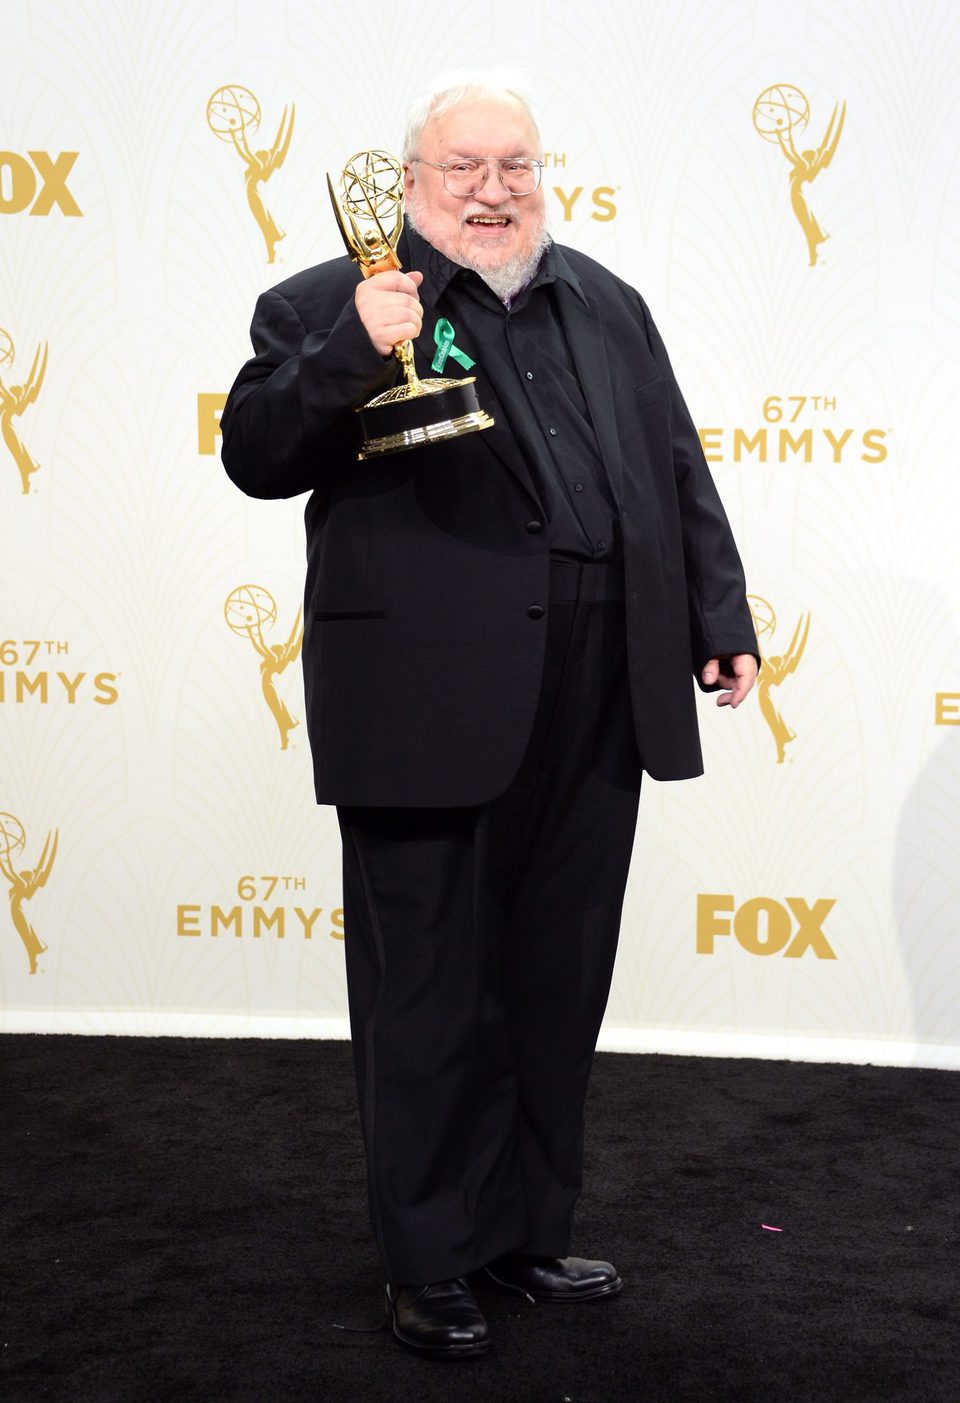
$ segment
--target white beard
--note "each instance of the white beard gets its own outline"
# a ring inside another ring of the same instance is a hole
[[[545,227],[540,232],[534,248],[527,253],[518,253],[506,263],[494,269],[484,268],[468,262],[461,263],[476,272],[502,302],[508,306],[513,298],[534,278],[543,256],[552,241]]]
[[[484,267],[479,261],[472,260],[434,243],[419,217],[417,203],[413,198],[407,201],[405,213],[411,225],[426,241],[431,243],[453,262],[476,273],[506,305],[532,280],[536,273],[544,254],[552,241],[544,220],[534,245],[528,252],[518,252],[507,262],[495,268]]]

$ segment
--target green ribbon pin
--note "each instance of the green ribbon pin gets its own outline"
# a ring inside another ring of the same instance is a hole
[[[431,366],[432,370],[439,374],[443,372],[448,357],[452,357],[456,362],[466,370],[470,370],[475,364],[474,360],[454,344],[455,331],[449,320],[442,318],[437,321],[434,332],[436,351]]]

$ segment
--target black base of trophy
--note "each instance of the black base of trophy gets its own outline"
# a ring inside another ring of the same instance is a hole
[[[424,444],[448,439],[493,426],[494,421],[479,407],[474,376],[460,380],[443,382],[445,387],[433,390],[429,380],[387,392],[358,411],[364,440],[358,461],[404,451]]]

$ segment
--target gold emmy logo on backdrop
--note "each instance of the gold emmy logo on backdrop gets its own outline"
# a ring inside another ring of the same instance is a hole
[[[26,834],[22,823],[12,814],[0,811],[0,870],[10,884],[9,899],[12,922],[27,952],[31,975],[37,973],[37,958],[48,948],[33,928],[22,907],[46,883],[52,869],[58,846],[58,830],[48,833],[37,867],[17,870],[19,856],[26,848]]]
[[[797,87],[787,84],[776,84],[765,89],[757,98],[753,110],[753,122],[755,129],[764,140],[777,144],[790,167],[789,180],[791,206],[806,238],[810,266],[817,264],[819,247],[829,236],[822,228],[807,204],[804,189],[831,163],[843,129],[845,114],[845,102],[835,104],[826,132],[818,147],[798,151],[796,140],[808,125],[810,114],[808,98]]]
[[[295,106],[284,107],[276,137],[270,149],[252,149],[248,138],[258,131],[261,120],[261,110],[258,100],[250,90],[238,84],[228,84],[217,89],[208,100],[206,114],[209,127],[220,140],[231,143],[245,165],[244,177],[248,204],[264,238],[268,263],[274,263],[276,244],[285,236],[266,207],[259,188],[284,162],[293,132]]]
[[[364,438],[358,460],[404,451],[422,444],[443,440],[491,427],[494,421],[479,406],[475,389],[476,377],[420,379],[415,369],[413,342],[407,340],[396,343],[393,351],[403,370],[405,382],[375,397],[358,411]],[[332,207],[348,254],[358,265],[365,279],[378,273],[402,268],[396,250],[403,227],[404,174],[400,161],[385,151],[371,150],[356,153],[341,171],[339,198],[328,173],[327,181]]]
[[[15,358],[14,342],[8,332],[0,327],[0,429],[3,439],[19,470],[23,495],[30,494],[30,476],[39,470],[40,465],[34,460],[17,433],[13,422],[14,418],[22,415],[26,408],[37,399],[43,383],[48,357],[48,344],[38,345],[28,377],[23,384],[6,386],[3,379],[3,371],[12,366]]]
[[[779,655],[768,653],[764,646],[764,640],[772,640],[777,624],[775,612],[769,602],[759,596],[747,595],[761,653],[763,665],[757,678],[758,706],[773,736],[777,751],[777,764],[784,763],[786,745],[796,738],[796,734],[786,723],[777,706],[772,694],[773,689],[778,687],[796,670],[803,655],[809,634],[810,614],[800,616],[786,653]]]
[[[263,627],[271,627],[277,620],[277,605],[271,594],[259,585],[244,584],[233,590],[225,600],[224,613],[227,624],[235,634],[248,638],[260,659],[261,688],[267,705],[278,727],[282,751],[287,749],[289,733],[299,724],[277,691],[276,678],[299,656],[303,637],[302,608],[298,608],[294,624],[285,643],[267,645],[263,636]]]

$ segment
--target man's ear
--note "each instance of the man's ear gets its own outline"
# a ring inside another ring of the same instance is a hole
[[[415,178],[413,166],[408,162],[403,162],[404,188],[404,199],[409,199],[413,192],[415,183]]]

